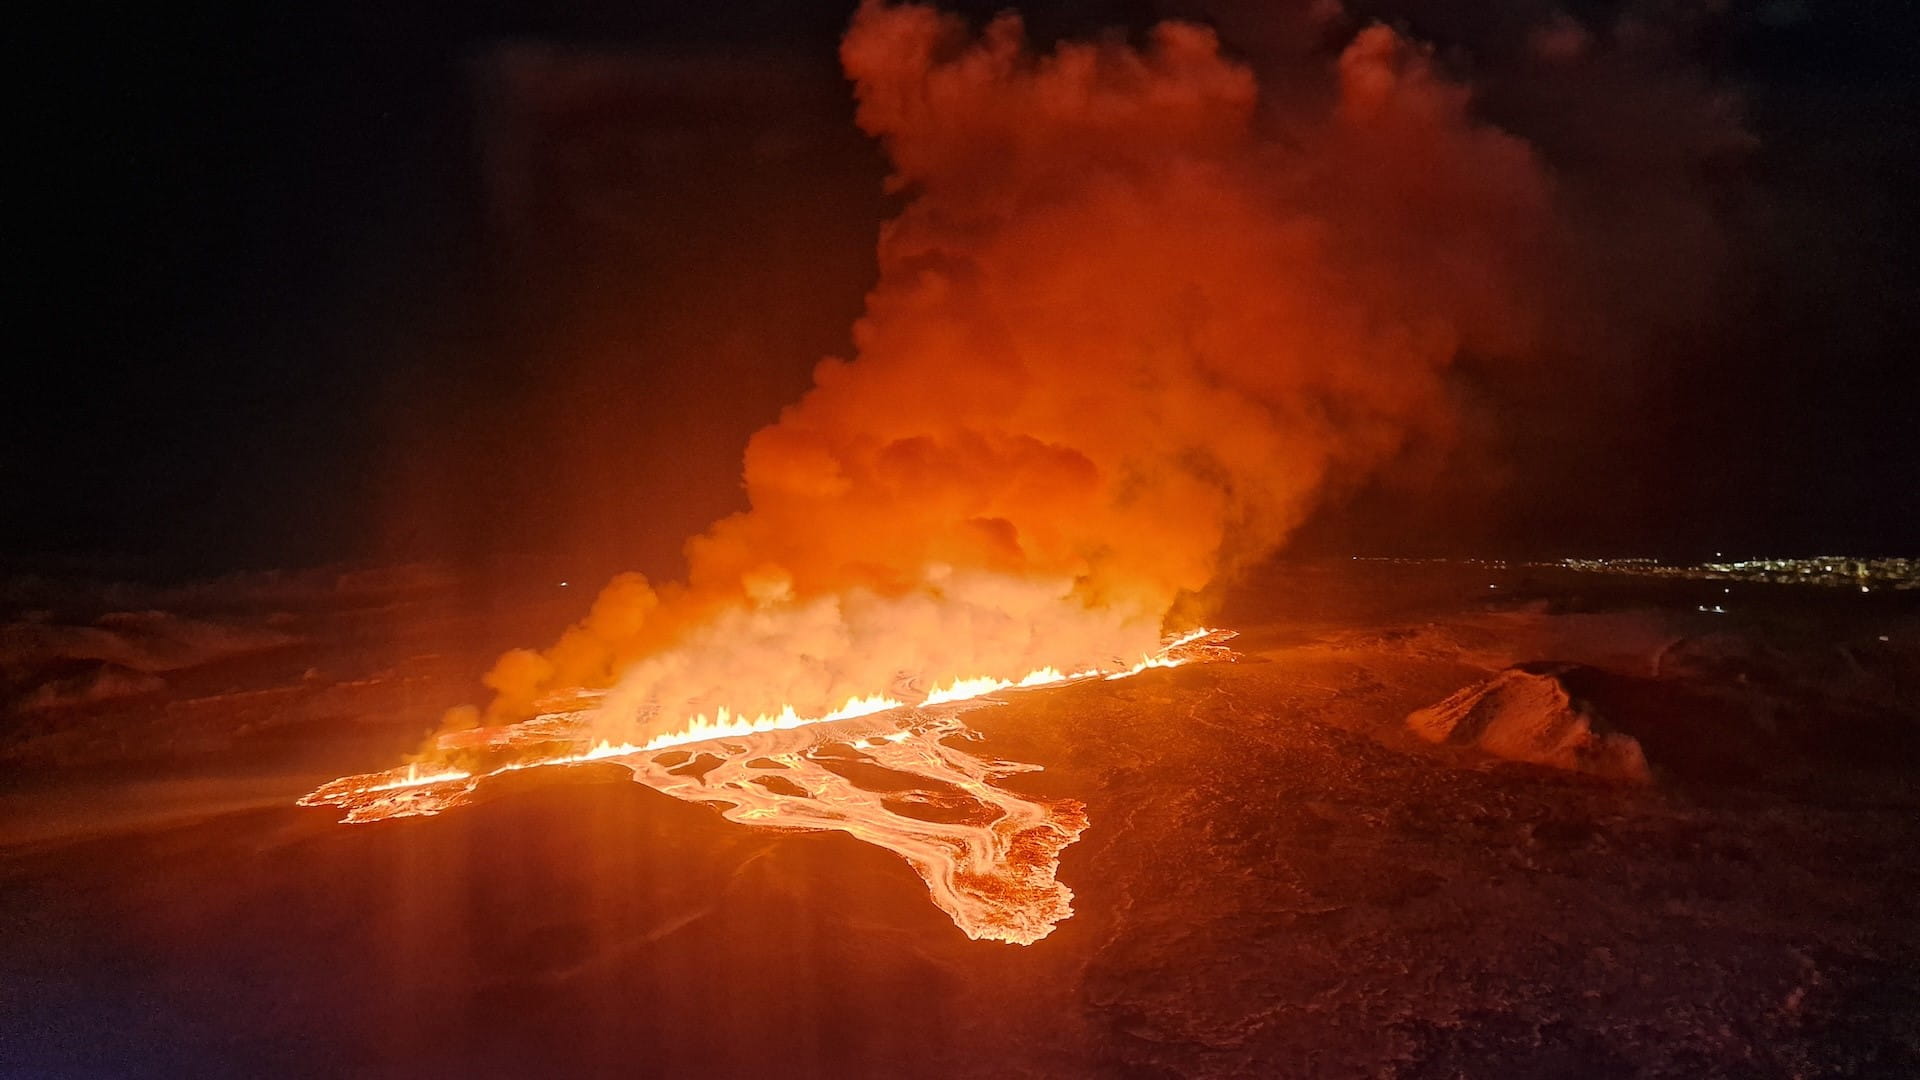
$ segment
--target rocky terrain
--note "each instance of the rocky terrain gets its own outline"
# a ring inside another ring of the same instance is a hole
[[[1241,585],[1216,620],[1241,632],[1239,660],[1064,687],[967,713],[971,751],[1044,766],[999,782],[1018,793],[1083,802],[1089,827],[1060,857],[1075,913],[1032,947],[967,940],[900,860],[843,834],[761,831],[637,785],[616,765],[537,770],[500,782],[478,803],[438,817],[348,827],[292,801],[324,779],[393,763],[503,645],[538,638],[578,602],[547,585],[478,589],[444,577],[69,602],[35,593],[12,620],[0,871],[0,1073],[25,1076],[455,1076],[592,1075],[1356,1077],[1904,1076],[1920,1070],[1920,790],[1920,618],[1910,598],[1450,566],[1339,565],[1277,565]],[[1488,716],[1555,747],[1581,729],[1636,746],[1645,771],[1578,769],[1579,755],[1505,753]],[[179,638],[246,645],[193,654],[114,643],[192,624]],[[83,689],[104,663],[150,679],[124,694]],[[1455,721],[1436,742],[1418,719],[1452,699]],[[168,613],[116,623],[114,610]]]

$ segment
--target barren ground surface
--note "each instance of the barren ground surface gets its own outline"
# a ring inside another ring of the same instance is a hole
[[[394,763],[443,705],[467,698],[492,651],[557,628],[585,596],[469,587],[438,578],[141,597],[102,596],[13,622],[0,760],[0,1073],[24,1076],[1243,1076],[1356,1077],[1903,1076],[1920,1070],[1920,618],[1892,599],[1485,570],[1341,564],[1278,567],[1245,584],[1217,621],[1242,631],[1242,660],[1060,688],[966,715],[988,752],[1046,766],[1008,786],[1085,801],[1091,827],[1060,864],[1076,913],[1032,948],[965,940],[905,864],[848,836],[759,832],[632,783],[613,765],[533,771],[500,784],[482,804],[434,818],[349,827],[291,801],[321,780]],[[1510,664],[1539,659],[1591,664],[1595,701],[1646,749],[1656,783],[1640,789],[1430,746],[1405,733],[1404,716]],[[106,624],[123,635],[189,634],[205,655],[136,650],[49,663],[47,649],[113,652],[43,627],[82,624],[121,605],[248,631],[218,637],[151,620]]]

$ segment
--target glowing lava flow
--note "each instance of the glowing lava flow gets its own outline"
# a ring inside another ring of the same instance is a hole
[[[485,771],[400,769],[334,780],[299,800],[301,805],[339,807],[350,824],[435,814],[473,801],[483,780],[516,771],[602,760],[627,767],[636,781],[676,798],[715,806],[728,820],[765,827],[806,831],[840,831],[899,854],[926,881],[933,900],[971,938],[1032,944],[1071,914],[1071,891],[1054,879],[1060,853],[1088,827],[1083,805],[1075,801],[1020,797],[992,785],[995,780],[1041,766],[974,757],[945,741],[974,736],[957,718],[967,705],[998,692],[1031,689],[1090,679],[1113,679],[1201,660],[1229,658],[1231,632],[1202,630],[1168,640],[1157,653],[1130,667],[1066,674],[1043,668],[1018,681],[989,678],[959,679],[911,707],[880,695],[854,699],[826,717],[804,718],[789,707],[776,715],[736,717],[723,709],[638,745],[587,744],[583,736],[600,701],[597,693],[576,693],[567,708],[485,734],[484,749],[520,758]],[[896,777],[908,786],[874,791],[855,777]]]

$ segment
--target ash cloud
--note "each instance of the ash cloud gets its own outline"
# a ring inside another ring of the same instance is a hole
[[[621,682],[607,736],[626,739],[649,705],[667,719],[726,705],[738,712],[833,709],[848,696],[883,691],[898,674],[1006,677],[1146,650],[1167,623],[1197,618],[1234,571],[1278,548],[1316,509],[1387,465],[1407,470],[1461,442],[1461,366],[1538,381],[1552,365],[1591,365],[1705,300],[1678,283],[1717,257],[1713,212],[1691,182],[1744,141],[1735,101],[1690,75],[1616,59],[1615,46],[1549,10],[1512,39],[1521,56],[1569,87],[1557,108],[1601,110],[1622,133],[1667,124],[1668,141],[1598,131],[1581,145],[1542,145],[1493,120],[1460,66],[1404,31],[1316,3],[1262,27],[1263,60],[1237,59],[1208,26],[1168,20],[1135,44],[1116,37],[1034,46],[1019,15],[999,15],[980,29],[928,7],[865,4],[841,45],[862,129],[883,144],[903,209],[880,229],[878,278],[855,330],[856,355],[822,361],[809,392],[749,442],[743,470],[750,507],[688,542],[688,581],[660,587],[624,574],[554,648],[508,653],[485,680],[498,696],[485,714],[457,709],[452,724],[516,720],[556,689]]]

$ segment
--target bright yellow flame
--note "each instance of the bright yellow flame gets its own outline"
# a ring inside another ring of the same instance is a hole
[[[976,698],[1014,685],[1011,681],[989,677],[957,679],[946,690],[936,689],[928,695],[922,705],[935,705]]]
[[[471,774],[457,769],[426,773],[422,773],[418,764],[410,764],[405,771],[403,778],[370,787],[364,790],[371,791],[383,791],[455,780],[467,779]]]
[[[711,720],[704,714],[696,715],[679,731],[656,736],[642,746],[612,750],[599,756],[615,756],[640,750],[656,750],[682,744],[763,732],[789,729],[806,725],[857,717],[903,707],[905,703],[877,694],[864,697],[850,697],[842,707],[819,717],[801,717],[791,705],[784,706],[780,713],[753,717],[733,716],[723,705]]]
[[[1027,688],[1065,681],[1070,677],[1061,673],[1058,669],[1051,667],[1045,667],[1030,673],[1024,677],[1015,685],[1021,688]]]
[[[711,716],[701,713],[685,721],[678,730],[658,735],[642,744],[604,740],[580,753],[557,755],[506,764],[478,775],[455,769],[423,773],[417,764],[386,774],[380,783],[350,788],[367,794],[458,781],[476,782],[489,776],[531,768],[621,758],[682,745],[784,730],[909,707],[905,703],[878,693],[862,697],[850,697],[842,707],[819,717],[801,716],[792,705],[784,705],[779,713],[737,717],[724,705]],[[1036,688],[1092,678],[1121,679],[1152,669],[1179,667],[1189,659],[1172,655],[1172,651],[1218,632],[1204,627],[1168,640],[1157,654],[1144,657],[1131,667],[1117,670],[1097,668],[1066,675],[1053,667],[1038,668],[1016,681],[987,676],[956,679],[944,689],[936,687],[918,706],[925,707],[975,699],[1003,690]],[[341,778],[299,800],[302,805],[320,805],[345,792],[354,778]]]

